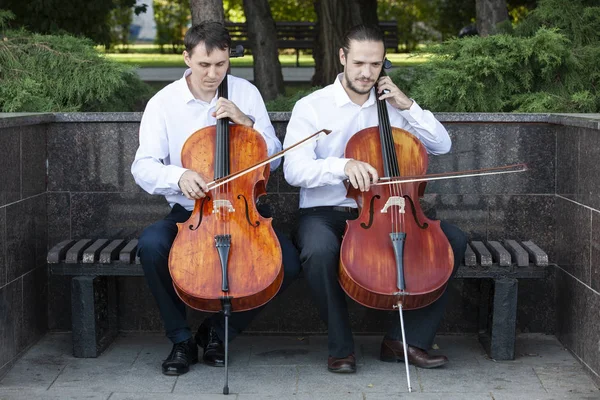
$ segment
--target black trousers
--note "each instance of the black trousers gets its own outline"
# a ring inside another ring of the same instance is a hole
[[[186,320],[186,307],[174,290],[171,276],[168,269],[168,256],[177,232],[177,222],[185,222],[192,213],[181,206],[177,203],[166,217],[145,229],[139,239],[138,246],[138,252],[148,285],[158,305],[167,336],[174,344],[192,338],[192,332]],[[281,246],[284,270],[284,278],[280,292],[288,286],[297,276],[300,270],[300,264],[297,251],[289,239],[282,234],[276,231]],[[260,311],[263,307],[243,312],[233,312],[229,320],[229,339],[231,340],[249,325],[252,320]],[[209,322],[216,330],[219,337],[223,340],[225,336],[224,317],[222,313],[212,314]],[[258,209],[262,216],[269,213],[263,207]]]
[[[326,207],[317,207],[309,209],[301,209],[297,228],[294,239],[299,250],[303,269],[321,317],[328,325],[328,341],[329,355],[335,357],[345,357],[354,352],[354,343],[350,325],[345,293],[338,282],[338,271],[341,242],[347,220],[356,219],[357,213],[336,211]],[[404,312],[407,344],[427,350],[431,347],[438,327],[442,319],[447,302],[447,291],[437,301],[424,308]],[[449,240],[455,256],[454,274],[464,255],[467,243],[466,235],[455,226],[442,221],[441,228]],[[402,339],[399,317],[395,316],[395,324],[385,336],[397,341]]]

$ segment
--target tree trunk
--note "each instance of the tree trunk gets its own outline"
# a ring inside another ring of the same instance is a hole
[[[506,0],[476,0],[477,29],[480,36],[487,36],[496,33],[496,25],[501,22],[508,20],[508,12]]]
[[[204,21],[214,21],[224,23],[224,15],[223,2],[219,0],[190,0],[190,5],[192,17],[192,25],[196,25]]]
[[[276,26],[270,10],[268,0],[244,0],[243,3],[248,29],[250,44],[253,55],[254,83],[258,88],[262,96],[265,101],[271,100],[284,93],[284,86],[281,66],[278,56]]]
[[[344,34],[351,27],[362,22],[360,11],[360,7],[357,0],[315,0],[315,10],[317,15],[316,36],[313,53],[313,57],[315,61],[315,73],[312,79],[312,86],[325,86],[332,83],[336,77],[343,69],[340,63],[338,54],[341,47]]]
[[[362,18],[362,23],[376,25],[378,25],[379,22],[377,14],[377,0],[356,0],[359,5],[360,15]]]

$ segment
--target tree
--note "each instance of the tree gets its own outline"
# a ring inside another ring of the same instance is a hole
[[[117,0],[97,1],[75,0],[2,0],[2,7],[12,11],[16,17],[10,23],[10,27],[23,27],[33,32],[42,33],[62,33],[66,32],[76,36],[83,35],[109,48],[111,36],[110,29],[110,13],[115,8],[125,6],[129,8],[134,8],[135,13],[145,12],[146,5],[135,6],[136,0]]]
[[[153,0],[153,8],[157,31],[156,38],[156,43],[159,45],[161,53],[164,52],[164,45],[170,45],[173,53],[182,53],[183,37],[190,18],[190,12],[188,4],[188,0]]]
[[[496,33],[497,26],[498,24],[508,20],[508,10],[506,0],[476,0],[477,29],[480,36],[487,36]]]
[[[204,21],[214,21],[224,23],[224,16],[223,1],[215,0],[190,0],[190,5],[192,17],[192,25],[196,25]]]
[[[251,46],[253,53],[254,82],[265,100],[271,100],[284,93],[284,87],[283,78],[277,45],[277,37],[275,23],[271,14],[269,4],[267,0],[244,0],[244,7]]]
[[[424,107],[440,112],[571,112],[594,113],[600,112],[600,65],[597,61],[600,57],[600,8],[596,5],[598,0],[580,0],[566,3],[561,0],[539,0],[538,6],[509,34],[498,34],[485,37],[474,36],[467,38],[450,40],[429,50],[437,55],[428,62],[416,68],[412,79],[400,85]]]
[[[315,0],[315,8],[317,16],[316,30],[317,30],[313,53],[313,57],[315,61],[315,72],[311,82],[313,86],[324,86],[330,84],[343,69],[339,61],[339,50],[342,46],[344,33],[351,27],[362,22],[360,11],[360,6],[357,0]]]
[[[377,25],[379,21],[378,16],[378,0],[356,0],[358,4],[360,14],[362,18],[362,23],[369,24],[373,24]]]

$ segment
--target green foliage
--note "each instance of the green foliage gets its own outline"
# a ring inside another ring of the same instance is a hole
[[[300,90],[289,96],[279,96],[275,99],[265,103],[267,110],[271,112],[291,111],[297,101],[311,93],[321,88],[319,87],[313,87],[308,89]]]
[[[129,41],[129,32],[133,19],[133,9],[129,4],[129,0],[117,0],[120,4],[110,12],[109,23],[110,27],[111,39],[110,41],[111,45],[122,45],[124,52],[127,52]]]
[[[141,108],[141,103],[150,96],[150,88],[142,82],[131,68],[111,61],[101,56],[94,48],[91,40],[65,35],[47,35],[33,34],[21,29],[2,31],[3,40],[0,41],[0,112],[56,112],[79,111],[133,111]],[[7,14],[0,13],[0,26],[2,26]]]
[[[420,42],[432,40],[438,35],[431,27],[434,23],[438,15],[437,8],[435,2],[428,0],[391,0],[383,1],[379,0],[377,7],[377,12],[379,20],[396,20],[398,24],[398,28],[399,42],[403,45],[404,51],[409,52],[415,50]]]
[[[404,89],[422,105],[438,111],[477,112],[600,112],[600,65],[597,61],[600,56],[600,9],[585,6],[582,0],[566,3],[555,0],[540,0],[538,8],[526,18],[522,26],[517,26],[513,34],[502,34],[485,37],[474,37],[449,40],[440,45],[427,49],[435,54],[431,61],[416,67],[415,79],[404,82]],[[578,23],[570,21],[577,16]]]
[[[191,21],[190,7],[189,0],[153,0],[154,19],[156,23],[157,33],[156,43],[160,46],[161,53],[164,53],[164,45],[170,45],[173,53],[181,53],[183,44],[183,38],[189,22]]]
[[[316,13],[314,9],[313,0],[268,0],[274,21],[316,21]],[[243,0],[223,0],[225,19],[232,22],[246,22],[243,6]]]
[[[111,10],[117,7],[125,5],[131,9],[135,4],[135,0],[107,0],[97,1],[75,0],[2,0],[2,8],[10,10],[14,13],[15,17],[10,26],[14,28],[22,27],[36,33],[69,33],[76,36],[84,36],[108,47],[111,39],[110,26]],[[145,11],[145,5],[135,7],[136,13]]]

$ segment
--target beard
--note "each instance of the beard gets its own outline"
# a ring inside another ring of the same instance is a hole
[[[368,89],[362,90],[360,89],[354,85],[352,80],[349,77],[345,71],[344,73],[344,77],[346,81],[348,88],[349,89],[358,94],[363,95],[368,94],[371,90],[373,88],[375,81]]]

